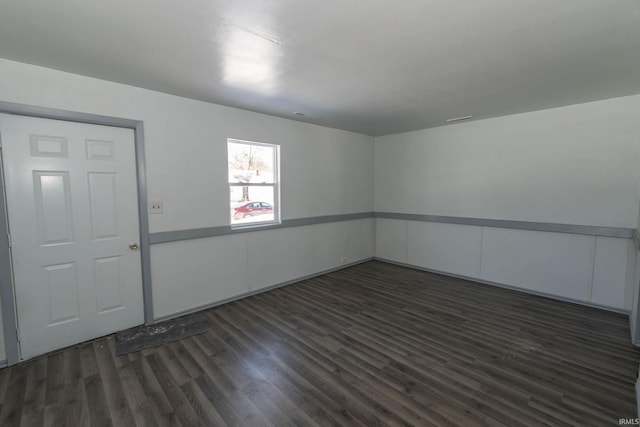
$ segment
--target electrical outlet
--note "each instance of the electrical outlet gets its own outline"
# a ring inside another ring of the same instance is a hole
[[[159,200],[153,200],[149,201],[149,210],[150,214],[162,214],[163,212],[163,201]]]

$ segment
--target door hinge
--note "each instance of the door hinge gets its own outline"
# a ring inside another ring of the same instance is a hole
[[[13,247],[12,246],[12,243],[11,234],[7,233],[8,243],[9,248]]]

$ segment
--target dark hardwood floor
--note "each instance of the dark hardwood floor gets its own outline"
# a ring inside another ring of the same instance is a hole
[[[618,418],[636,418],[634,383],[637,374],[640,352],[631,347],[626,316],[446,277],[379,262],[370,262],[207,310],[210,324],[209,332],[161,347],[116,358],[113,337],[99,339],[0,370],[0,425],[40,426],[227,425],[259,426],[316,425],[372,426],[379,425],[502,425],[506,426],[563,425],[618,425]]]

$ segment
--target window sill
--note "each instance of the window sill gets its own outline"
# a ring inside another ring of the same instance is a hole
[[[243,230],[262,229],[266,229],[275,227],[283,225],[281,221],[270,221],[266,222],[259,222],[248,224],[231,224],[230,226],[232,231],[239,230],[237,231]]]

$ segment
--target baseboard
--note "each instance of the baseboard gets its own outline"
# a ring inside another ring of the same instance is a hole
[[[3,360],[1,361],[0,362],[0,368],[4,368],[8,366],[8,362],[7,360]]]
[[[528,289],[500,283],[483,280],[478,278],[460,275],[444,271],[436,270],[410,264],[399,262],[378,257],[374,257],[375,260],[414,269],[442,275],[465,280],[481,284],[493,286],[528,294],[571,303],[608,311],[626,315],[630,315],[630,310],[626,310],[587,302],[576,299]]]
[[[350,263],[344,264],[337,267],[325,270],[315,273],[287,281],[257,290],[247,292],[228,298],[199,306],[167,315],[155,318],[150,324],[154,324],[163,321],[183,316],[211,308],[234,301],[286,286],[316,277],[347,268],[373,260],[373,257],[369,257],[364,259]]]

